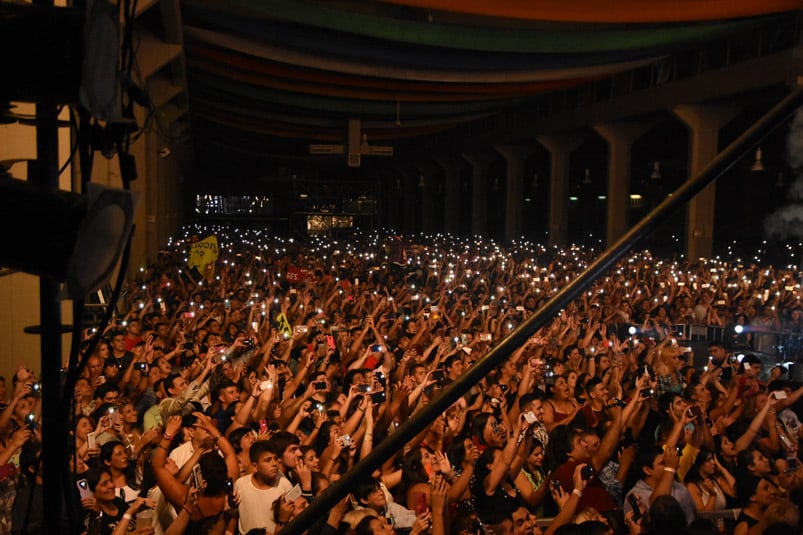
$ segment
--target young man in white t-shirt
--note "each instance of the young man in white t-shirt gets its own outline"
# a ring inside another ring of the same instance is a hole
[[[238,528],[240,533],[245,533],[254,528],[265,528],[268,534],[272,535],[276,530],[273,507],[274,502],[292,488],[292,484],[279,473],[278,456],[275,445],[268,441],[257,441],[251,446],[249,456],[255,470],[252,474],[241,477],[234,483],[234,490],[240,495],[239,516]]]

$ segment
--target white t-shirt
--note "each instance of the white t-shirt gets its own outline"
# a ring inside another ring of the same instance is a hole
[[[179,469],[191,458],[195,451],[190,440],[173,449],[170,453],[168,457],[176,463]]]
[[[268,489],[260,489],[255,486],[252,479],[255,474],[250,474],[235,480],[234,489],[240,496],[239,513],[239,533],[245,533],[254,528],[265,528],[268,533],[274,533],[276,529],[273,510],[273,504],[280,496],[290,490],[293,486],[288,479],[280,476],[277,485]]]

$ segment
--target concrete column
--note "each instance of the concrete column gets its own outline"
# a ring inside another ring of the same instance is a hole
[[[506,171],[507,181],[505,205],[505,221],[504,238],[507,242],[521,238],[522,234],[523,208],[523,184],[524,162],[533,152],[534,147],[529,144],[516,144],[493,147],[506,159],[507,167]]]
[[[445,187],[443,228],[445,232],[454,235],[461,234],[460,224],[461,218],[461,193],[460,189],[461,167],[461,162],[460,158],[440,157],[435,159],[437,163],[443,170]]]
[[[552,136],[540,136],[536,139],[551,153],[550,183],[549,226],[549,245],[564,246],[568,245],[568,187],[570,172],[570,155],[582,142],[582,137],[571,135],[554,135]]]
[[[430,161],[423,161],[414,165],[419,172],[419,184],[423,176],[422,209],[423,209],[422,218],[422,224],[421,228],[424,233],[430,234],[438,232],[442,229],[442,216],[437,200],[437,191],[436,184],[440,170],[434,162]]]
[[[414,233],[419,229],[418,224],[419,224],[416,207],[417,207],[418,187],[418,179],[419,173],[412,169],[407,169],[403,170],[399,170],[403,189],[402,228],[404,233],[409,235]]]
[[[689,177],[694,177],[718,154],[719,130],[737,114],[738,110],[732,107],[714,106],[680,105],[671,110],[690,130],[689,143]],[[690,201],[687,208],[687,225],[686,248],[687,257],[690,261],[712,257],[716,191],[715,183],[711,183]]]
[[[471,234],[477,236],[483,236],[487,234],[487,211],[489,179],[489,173],[490,167],[495,159],[495,155],[491,153],[476,153],[474,154],[462,154],[463,158],[468,161],[472,168],[472,196],[471,219],[472,223]]]
[[[629,198],[629,184],[631,176],[631,149],[633,142],[645,134],[649,128],[650,124],[640,123],[623,122],[594,125],[593,129],[609,144],[608,186],[607,193],[607,217],[606,242],[608,247],[615,242],[626,232],[628,224]]]

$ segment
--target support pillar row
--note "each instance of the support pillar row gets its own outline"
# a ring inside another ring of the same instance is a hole
[[[529,144],[515,144],[511,145],[496,146],[495,150],[501,154],[507,162],[506,177],[505,219],[504,238],[506,242],[521,238],[523,225],[523,186],[524,164],[526,158],[532,154],[534,147]]]
[[[606,243],[608,247],[626,233],[628,225],[629,199],[629,186],[631,175],[631,149],[634,142],[648,131],[650,124],[641,123],[610,123],[595,125],[594,130],[609,144],[607,203],[607,216]]]
[[[689,144],[689,177],[695,177],[719,152],[719,130],[739,112],[736,108],[721,106],[710,106],[682,105],[671,110],[690,129]],[[716,183],[711,183],[689,202],[687,210],[687,228],[686,245],[687,259],[691,261],[712,256],[716,192]]]
[[[461,212],[460,208],[461,204],[460,180],[461,176],[461,160],[457,158],[440,157],[436,159],[437,164],[443,169],[444,173],[445,194],[444,197],[444,214],[443,228],[446,233],[456,235],[460,233]]]
[[[472,173],[471,234],[475,236],[483,236],[487,235],[487,224],[488,220],[487,213],[489,178],[490,167],[496,157],[492,153],[475,153],[473,154],[462,154],[463,158],[471,165]]]
[[[536,140],[551,153],[550,180],[549,227],[549,245],[563,247],[568,245],[568,186],[570,175],[570,155],[583,141],[580,136],[566,135],[555,135],[553,136],[539,136]]]

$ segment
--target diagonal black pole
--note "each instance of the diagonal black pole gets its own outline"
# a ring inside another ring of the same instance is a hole
[[[641,239],[654,230],[710,183],[730,168],[746,153],[752,149],[768,134],[783,123],[803,102],[803,87],[797,86],[793,91],[714,158],[697,176],[687,181],[599,257],[578,277],[560,291],[531,317],[524,322],[427,405],[376,446],[369,455],[323,492],[283,530],[284,534],[301,534],[319,519],[326,518],[329,509],[354,488],[359,481],[370,478],[373,471],[410,441],[447,409],[475,384],[488,374],[531,336],[585,290],[598,278],[603,275]]]

